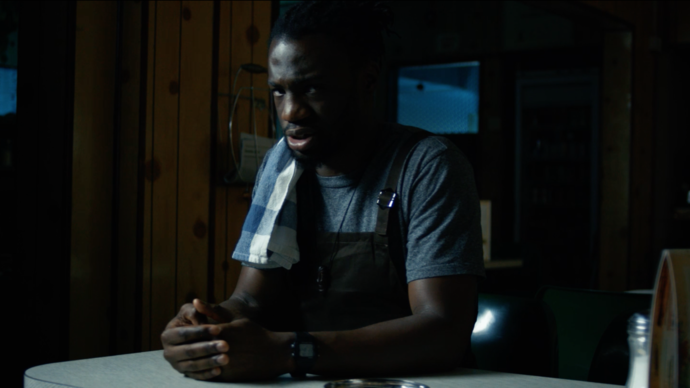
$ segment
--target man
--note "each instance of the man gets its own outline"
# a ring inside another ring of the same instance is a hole
[[[468,363],[469,340],[476,317],[477,283],[483,274],[479,209],[471,168],[457,149],[440,136],[411,140],[409,128],[376,122],[372,106],[383,51],[382,34],[392,20],[389,12],[377,2],[302,2],[291,9],[274,25],[269,52],[269,82],[286,139],[275,147],[286,147],[305,169],[297,184],[297,239],[301,261],[290,268],[269,269],[245,262],[232,298],[214,307],[198,300],[184,306],[161,335],[165,357],[175,369],[195,379],[247,380],[272,378],[283,373],[333,375],[396,375],[444,370]],[[389,182],[394,182],[391,192],[378,194]],[[264,185],[260,171],[254,193]],[[388,214],[388,202],[395,204]]]

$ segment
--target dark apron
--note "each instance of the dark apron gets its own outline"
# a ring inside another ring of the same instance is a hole
[[[316,218],[314,214],[309,217],[299,217],[297,238],[300,251],[300,262],[289,271],[292,288],[298,307],[297,325],[304,331],[345,330],[358,328],[381,322],[411,315],[407,290],[403,246],[397,215],[399,200],[393,198],[404,162],[408,153],[418,141],[427,136],[427,132],[413,132],[404,139],[396,152],[388,178],[379,198],[376,231],[368,233],[329,233],[316,231]],[[315,178],[311,172],[305,173],[299,184],[310,186]],[[298,198],[298,206],[309,206],[310,198]],[[309,192],[313,187],[299,192]],[[300,211],[301,216],[310,212]]]
[[[426,131],[413,132],[403,139],[396,153],[384,188],[379,196],[377,220],[375,231],[370,233],[329,233],[316,231],[316,217],[299,217],[297,235],[300,252],[300,262],[287,271],[294,304],[292,324],[296,331],[334,331],[355,329],[378,323],[411,315],[406,278],[404,240],[401,235],[398,213],[400,199],[396,192],[401,171],[408,153],[421,139],[429,135]],[[469,347],[462,366],[473,366],[474,360]],[[309,179],[316,179],[311,172],[306,172],[298,184],[310,185]],[[309,198],[298,197],[298,206],[309,206]],[[320,273],[319,267],[326,267],[326,273]]]
[[[295,296],[299,304],[297,322],[301,331],[350,330],[381,322],[411,315],[407,292],[407,285],[400,281],[397,269],[390,258],[388,248],[384,239],[378,237],[373,233],[341,233],[336,244],[336,233],[317,233],[317,242],[306,246],[300,245],[300,263],[294,266],[290,271]],[[325,267],[329,274],[319,274],[319,267]],[[309,252],[307,261],[303,259],[305,251]],[[319,291],[319,287],[325,287],[325,292]],[[323,280],[319,285],[319,275]]]

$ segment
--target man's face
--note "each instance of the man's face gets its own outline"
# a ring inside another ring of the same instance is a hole
[[[363,91],[360,85],[360,78],[354,70],[346,51],[339,48],[329,37],[322,35],[311,35],[298,40],[277,37],[272,43],[269,50],[268,82],[271,87],[279,119],[284,130],[288,146],[298,158],[314,162],[321,162],[353,143],[352,137],[358,132],[352,128],[358,121],[361,115]]]

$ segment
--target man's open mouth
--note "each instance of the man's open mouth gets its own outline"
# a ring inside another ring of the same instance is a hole
[[[306,129],[295,129],[286,131],[287,140],[289,147],[295,151],[302,152],[308,150],[311,146],[312,141],[314,136],[314,132],[310,130]]]
[[[301,136],[288,136],[287,140],[290,147],[291,148],[296,151],[303,151],[307,149],[312,139],[312,135],[305,135]]]

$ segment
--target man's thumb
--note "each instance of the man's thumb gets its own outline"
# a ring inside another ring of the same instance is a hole
[[[193,304],[195,308],[199,313],[203,314],[212,319],[218,322],[224,323],[228,321],[227,317],[225,317],[218,313],[223,313],[222,307],[215,305],[208,304],[208,303],[199,299],[194,299]]]

